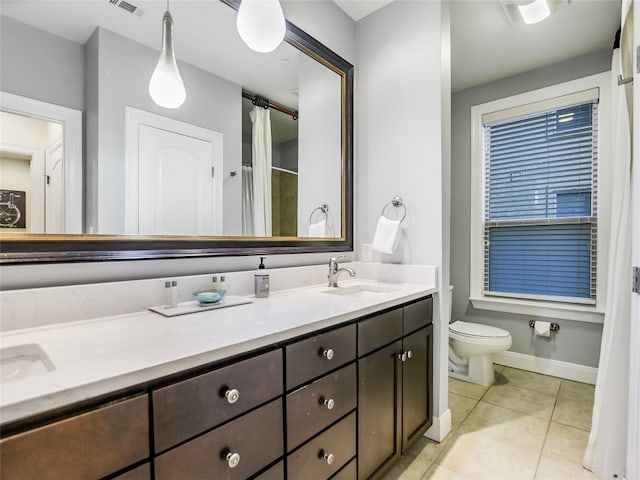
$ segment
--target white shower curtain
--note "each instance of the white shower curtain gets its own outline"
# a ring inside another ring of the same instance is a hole
[[[269,109],[255,106],[249,115],[252,121],[252,151],[253,173],[253,236],[272,236],[271,183],[272,153],[271,121]]]
[[[242,232],[244,236],[254,236],[254,211],[253,207],[254,203],[252,166],[242,165]]]
[[[610,248],[607,284],[607,294],[600,357],[595,392],[591,431],[583,462],[584,466],[595,473],[599,479],[625,478],[625,472],[627,443],[628,401],[631,301],[630,277],[631,270],[631,137],[628,95],[632,94],[629,87],[618,86],[617,77],[621,74],[625,79],[632,75],[631,64],[625,65],[626,57],[631,50],[631,25],[625,21],[631,6],[631,0],[624,0],[620,48],[614,50],[611,75],[612,124],[611,135],[613,146],[610,159],[613,168],[612,185]]]

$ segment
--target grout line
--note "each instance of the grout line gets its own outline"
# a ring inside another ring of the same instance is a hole
[[[558,389],[558,393],[556,393],[554,403],[551,414],[548,421],[547,427],[541,448],[537,463],[536,462],[536,467],[534,475],[534,480],[537,478],[538,471],[548,437],[553,416],[557,404],[560,387]]]

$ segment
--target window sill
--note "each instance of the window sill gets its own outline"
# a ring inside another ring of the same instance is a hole
[[[563,304],[549,302],[493,297],[471,297],[470,299],[475,309],[513,313],[538,317],[543,317],[557,319],[561,319],[602,324],[604,320],[604,312],[598,311],[595,306],[590,306]]]

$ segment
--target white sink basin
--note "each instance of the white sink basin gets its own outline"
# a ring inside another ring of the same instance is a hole
[[[43,349],[37,344],[25,344],[16,346],[0,348],[0,382],[4,383],[41,375],[55,370],[55,366]]]
[[[397,290],[398,289],[374,285],[364,285],[360,284],[346,287],[338,287],[323,291],[323,293],[342,296],[362,298],[371,297],[375,297],[388,294]]]

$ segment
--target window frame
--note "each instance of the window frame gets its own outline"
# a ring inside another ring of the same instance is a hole
[[[610,119],[610,71],[574,80],[477,105],[471,107],[471,185],[470,208],[470,299],[475,309],[488,310],[596,323],[602,323],[606,297],[606,275],[608,268],[608,258],[610,198],[610,182],[611,174],[607,159],[610,155],[611,124]],[[597,133],[598,151],[598,200],[597,231],[596,300],[595,305],[508,296],[484,295],[484,246],[483,211],[484,191],[483,116],[504,110],[522,108],[526,110],[528,105],[544,102],[552,102],[554,98],[573,94],[595,88],[599,88],[598,125]]]

